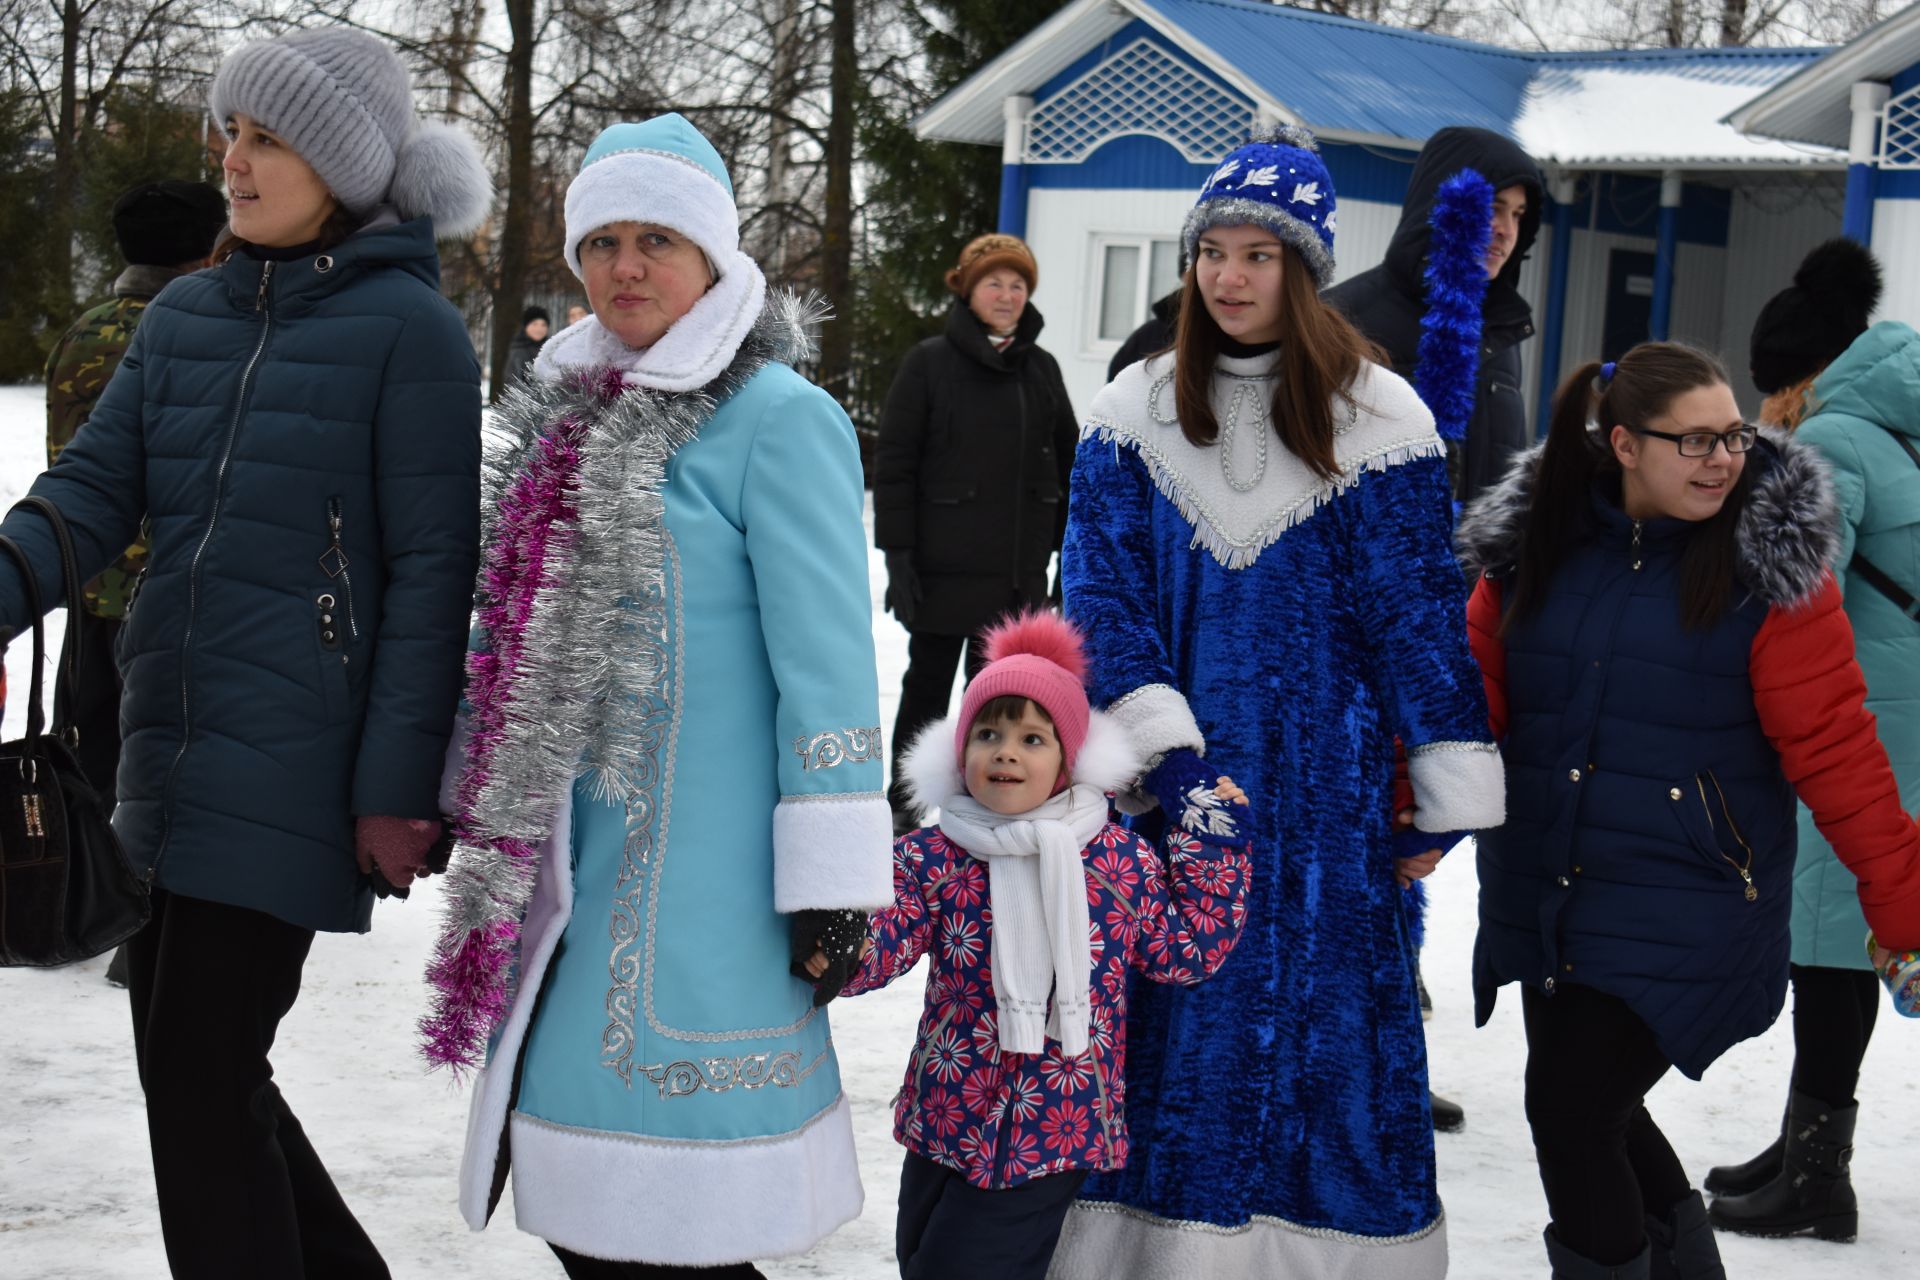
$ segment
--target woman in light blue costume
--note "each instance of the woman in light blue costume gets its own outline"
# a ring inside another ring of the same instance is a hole
[[[571,1275],[757,1276],[750,1260],[801,1253],[862,1209],[850,1123],[824,1009],[790,967],[794,949],[863,929],[857,911],[890,902],[890,853],[855,433],[837,404],[783,363],[806,354],[805,308],[768,292],[759,268],[740,251],[731,184],[719,154],[687,121],[672,115],[604,131],[566,194],[567,260],[586,285],[594,314],[554,336],[497,415],[507,446],[493,461],[478,617],[483,641],[468,670],[469,733],[451,807],[460,833],[446,934],[432,976],[440,998],[425,1027],[430,1058],[459,1067],[487,1057],[474,1097],[461,1185],[462,1213],[482,1228],[511,1172],[518,1225],[552,1243]],[[845,964],[820,989],[838,991]]]
[[[1424,1048],[1401,884],[1432,869],[1439,836],[1396,850],[1390,830],[1396,738],[1405,746],[1420,828],[1440,833],[1497,825],[1504,817],[1504,782],[1464,629],[1464,581],[1449,552],[1450,509],[1444,450],[1422,401],[1316,293],[1333,273],[1334,190],[1309,133],[1288,127],[1235,151],[1208,180],[1184,230],[1189,262],[1174,350],[1128,368],[1097,397],[1076,456],[1063,562],[1067,609],[1089,635],[1095,700],[1126,725],[1149,769],[1139,799],[1176,813],[1194,784],[1218,773],[1252,777],[1254,874],[1241,948],[1205,988],[1167,991],[1134,985],[1129,1027],[1139,1066],[1129,1080],[1136,1144],[1127,1169],[1089,1180],[1056,1257],[1055,1277],[1440,1277],[1448,1261],[1435,1173]]]

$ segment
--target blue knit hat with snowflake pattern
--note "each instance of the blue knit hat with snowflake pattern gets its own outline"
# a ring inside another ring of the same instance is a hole
[[[1258,135],[1228,155],[1204,183],[1195,206],[1184,223],[1183,239],[1188,261],[1196,261],[1197,242],[1204,231],[1215,226],[1256,225],[1269,229],[1283,242],[1298,251],[1322,289],[1330,283],[1335,269],[1333,249],[1337,218],[1334,187],[1312,132],[1300,126],[1282,125]]]

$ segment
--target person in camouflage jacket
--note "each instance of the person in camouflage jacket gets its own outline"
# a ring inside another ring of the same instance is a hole
[[[173,278],[204,266],[227,216],[219,190],[201,182],[162,181],[141,183],[119,197],[112,214],[117,239],[128,266],[113,283],[114,298],[83,313],[57,341],[46,366],[48,466],[53,464],[86,420],[128,348],[147,305]],[[93,617],[118,622],[125,618],[133,587],[147,559],[144,538],[83,588],[84,609]]]

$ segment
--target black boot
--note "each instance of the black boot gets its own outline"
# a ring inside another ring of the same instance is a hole
[[[1783,1110],[1780,1132],[1769,1146],[1758,1155],[1742,1164],[1712,1167],[1702,1185],[1706,1191],[1716,1196],[1744,1195],[1759,1189],[1775,1178],[1781,1170],[1787,1116]]]
[[[1717,1198],[1711,1208],[1711,1223],[1718,1229],[1760,1236],[1792,1236],[1808,1230],[1821,1239],[1851,1242],[1857,1234],[1857,1203],[1848,1172],[1858,1107],[1834,1108],[1797,1091],[1790,1098],[1781,1174],[1750,1194]]]
[[[1699,1192],[1695,1191],[1672,1208],[1664,1219],[1656,1219],[1649,1215],[1646,1219],[1650,1251],[1650,1275],[1653,1280],[1726,1280],[1726,1273],[1721,1260],[1706,1206]]]
[[[1433,1127],[1438,1132],[1456,1132],[1464,1128],[1464,1109],[1458,1104],[1435,1093],[1430,1090],[1430,1105]]]
[[[1596,1263],[1577,1253],[1559,1241],[1550,1226],[1543,1233],[1551,1269],[1552,1280],[1650,1280],[1650,1262],[1651,1246],[1644,1246],[1639,1255],[1628,1262],[1611,1266]]]

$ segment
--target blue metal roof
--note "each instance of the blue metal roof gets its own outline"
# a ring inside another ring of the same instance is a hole
[[[1448,125],[1476,125],[1512,135],[1531,86],[1542,72],[1575,66],[1654,71],[1709,83],[1741,83],[1762,88],[1827,52],[1823,49],[1699,49],[1577,52],[1522,52],[1251,0],[1136,0],[1135,8],[1151,10],[1214,52],[1229,67],[1315,127],[1417,141]]]

